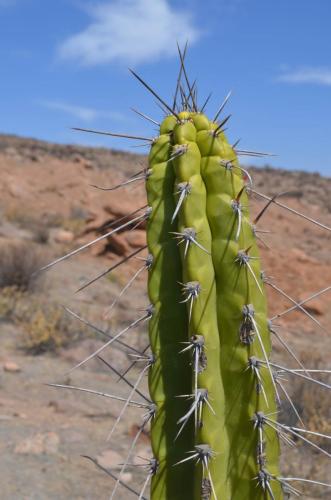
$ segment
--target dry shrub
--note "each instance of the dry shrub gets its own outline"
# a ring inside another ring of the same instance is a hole
[[[36,285],[39,279],[39,274],[34,274],[45,263],[45,259],[34,243],[13,243],[0,247],[0,315],[3,319],[10,320],[17,324],[22,331],[22,338],[21,347],[28,352],[34,354],[40,354],[47,351],[51,352],[70,344],[81,338],[85,332],[85,327],[77,321],[70,317],[59,305],[49,303],[49,299],[41,294],[36,293]]]
[[[331,436],[331,407],[328,393],[328,389],[289,375],[285,378],[291,377],[292,385],[291,397],[305,425],[306,429]],[[306,369],[326,369],[326,362],[322,359],[320,354],[312,351],[301,353],[301,360]],[[330,440],[324,438],[306,435],[312,441],[327,451],[331,453],[331,444]],[[311,373],[312,377],[326,383],[330,383],[330,375],[315,373]],[[296,421],[296,425],[303,426]],[[293,420],[290,424],[293,425]]]
[[[87,328],[81,323],[70,316],[60,305],[53,303],[49,303],[47,298],[39,294],[34,294],[29,291],[24,291],[15,287],[7,287],[0,290],[0,317],[5,320],[14,322],[19,328],[21,332],[19,346],[25,351],[30,354],[38,355],[47,352],[55,353],[59,348],[68,346],[88,336]]]
[[[46,302],[47,299],[37,294],[33,294],[12,287],[3,289],[0,294],[0,316],[4,319],[13,321],[20,329],[22,333],[20,347],[27,352],[33,354],[41,354],[45,352],[55,352],[59,348],[67,346],[87,336],[87,329],[83,324],[73,318],[58,304]]]
[[[86,226],[86,224],[85,220],[77,218],[63,218],[61,226],[64,229],[71,232],[76,236],[80,235],[82,233]]]
[[[17,321],[21,326],[23,331],[22,348],[29,353],[37,355],[47,352],[56,352],[57,349],[64,347],[82,338],[85,334],[85,329],[82,325],[70,318],[66,312],[60,306],[52,305],[44,305],[36,304],[34,309],[31,314],[31,310],[19,314]]]
[[[43,224],[40,224],[34,228],[33,235],[33,239],[36,243],[43,244],[47,244],[49,239],[49,230],[47,226]]]
[[[42,244],[46,244],[49,239],[49,226],[47,221],[44,216],[43,218],[37,217],[25,210],[21,207],[16,206],[8,207],[4,214],[5,218],[11,223],[16,225],[22,229],[26,230],[32,233],[32,237],[34,242]]]
[[[22,242],[18,243],[9,243],[0,247],[0,288],[12,288],[23,291],[34,290],[39,279],[39,275],[34,273],[44,264],[45,260],[44,256],[37,250],[36,246],[30,243]]]
[[[0,290],[0,317],[7,320],[14,319],[15,315],[15,311],[17,306],[25,295],[25,292],[15,287],[5,287]]]
[[[24,229],[30,229],[31,225],[35,225],[37,220],[32,214],[20,205],[11,206],[7,207],[4,213],[4,217],[10,222]]]

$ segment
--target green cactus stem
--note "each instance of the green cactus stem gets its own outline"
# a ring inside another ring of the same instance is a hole
[[[151,347],[157,361],[149,373],[150,394],[157,407],[151,433],[153,452],[159,466],[152,478],[151,499],[184,500],[210,498],[238,500],[245,499],[263,500],[269,488],[276,500],[283,498],[279,482],[262,481],[262,474],[278,476],[279,444],[277,431],[256,422],[256,415],[262,412],[273,414],[276,410],[276,392],[269,361],[271,345],[266,312],[266,300],[254,230],[249,214],[246,185],[233,148],[229,145],[219,125],[200,113],[183,111],[177,116],[167,116],[160,126],[160,134],[153,143],[149,157],[150,174],[146,182],[148,202],[152,209],[147,230],[149,252],[153,255],[153,264],[149,276],[149,298],[155,309],[150,324]],[[265,366],[254,363],[258,359],[267,362]],[[194,339],[200,339],[200,349],[194,345]],[[187,355],[191,352],[191,364]]]
[[[162,124],[159,137],[153,143],[149,157],[149,167],[151,171],[146,183],[149,206],[153,209],[148,221],[147,237],[149,250],[154,259],[150,270],[148,286],[149,298],[154,307],[154,312],[149,324],[151,350],[155,356],[155,362],[149,373],[149,385],[150,395],[156,406],[156,414],[151,427],[151,441],[153,453],[158,463],[158,468],[152,479],[151,494],[153,498],[171,498],[176,499],[193,497],[193,464],[187,464],[181,469],[172,466],[194,445],[194,435],[192,425],[187,426],[179,440],[175,441],[175,437],[178,430],[177,422],[186,410],[188,405],[177,396],[191,392],[191,369],[189,363],[189,356],[179,356],[181,342],[187,341],[188,322],[185,307],[181,302],[181,294],[178,282],[182,280],[182,272],[180,258],[176,242],[171,233],[172,227],[172,216],[175,209],[175,201],[173,195],[175,176],[169,159],[171,152],[171,146],[169,132],[177,121],[170,117]]]

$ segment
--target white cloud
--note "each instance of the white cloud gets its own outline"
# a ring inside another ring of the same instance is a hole
[[[118,120],[122,120],[125,118],[124,115],[118,112],[105,111],[97,110],[92,108],[73,105],[66,103],[62,101],[51,101],[47,100],[45,101],[40,101],[39,105],[40,104],[45,107],[57,111],[59,111],[72,116],[86,122],[91,122],[99,118],[108,118]]]
[[[331,86],[331,68],[321,67],[303,67],[295,70],[290,71],[286,72],[278,77],[277,81],[288,83],[306,84],[307,83]]]
[[[200,35],[195,27],[189,10],[178,10],[170,6],[167,0],[115,0],[113,1],[96,5],[89,10],[92,21],[84,30],[67,38],[58,48],[58,53],[62,59],[78,61],[81,65],[90,66],[109,63],[115,61],[127,64],[137,64],[158,59],[162,57],[169,57],[176,53],[176,41],[183,46],[188,39],[190,44],[194,43]]]

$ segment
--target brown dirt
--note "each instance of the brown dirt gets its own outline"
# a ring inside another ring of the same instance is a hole
[[[106,437],[122,405],[109,399],[47,387],[46,382],[69,383],[127,396],[128,390],[97,361],[68,375],[70,368],[99,344],[100,339],[90,336],[52,353],[32,357],[20,348],[25,334],[23,325],[5,317],[1,320],[0,353],[1,380],[0,385],[0,476],[4,478],[0,498],[40,500],[108,498],[114,482],[80,455],[96,456],[106,466],[113,467],[124,458],[129,441],[139,424],[141,411],[129,410],[119,426],[115,439],[108,443]],[[110,192],[97,190],[90,185],[112,186],[143,168],[145,157],[103,149],[63,146],[9,136],[0,136],[0,168],[1,174],[0,197],[0,245],[12,241],[39,241],[38,246],[49,259],[93,238],[102,225],[145,204],[143,185]],[[82,314],[101,327],[115,331],[141,313],[138,309],[146,305],[145,279],[142,275],[123,300],[110,320],[104,320],[104,313],[114,297],[141,263],[137,259],[78,294],[74,293],[77,288],[127,254],[145,242],[143,231],[139,228],[133,232],[123,231],[117,240],[110,240],[97,251],[88,251],[48,272],[39,290],[31,294],[31,302],[63,304]],[[265,215],[260,226],[273,232],[262,237],[270,248],[261,245],[263,266],[268,276],[272,276],[276,284],[296,299],[302,299],[331,283],[330,233],[274,205]],[[330,226],[331,222],[330,188],[331,180],[318,175],[265,168],[260,169],[250,168],[256,189],[269,195],[290,190],[280,201]],[[276,322],[282,326],[283,337],[300,353],[319,359],[326,365],[330,358],[330,336],[298,312],[293,312]],[[326,463],[305,447],[298,447],[295,451],[287,452],[284,468],[286,474],[293,473],[293,463],[298,465],[296,473],[327,480]],[[327,329],[331,322],[330,293],[311,302],[308,309]],[[292,304],[273,290],[269,289],[270,316],[282,311]],[[107,353],[109,360],[121,370],[131,362],[122,349]],[[142,328],[131,332],[130,337],[140,349],[147,344],[146,332]],[[131,468],[126,479],[130,486],[137,487],[143,482],[143,476]],[[280,362],[292,363],[276,343],[273,358]],[[137,447],[141,455],[148,456],[148,445],[144,436]],[[258,213],[263,204],[255,196],[252,200],[253,213]],[[120,488],[118,498],[135,498],[129,493]],[[47,232],[47,242],[41,242],[42,230]],[[307,498],[318,498],[307,487]],[[85,230],[94,227],[92,234]]]

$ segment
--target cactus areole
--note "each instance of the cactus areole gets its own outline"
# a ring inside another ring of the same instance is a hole
[[[222,129],[225,122],[211,120],[192,108],[166,116],[160,126],[159,135],[153,140],[149,154],[149,174],[146,179],[148,204],[151,209],[147,225],[148,250],[153,258],[149,270],[148,291],[153,310],[149,323],[149,335],[154,361],[149,370],[149,384],[150,396],[157,409],[151,424],[151,441],[155,465],[151,478],[151,500],[208,500],[258,500],[283,498],[282,484],[274,479],[279,476],[279,441],[276,428],[265,424],[264,416],[277,412],[275,382],[269,362],[271,344],[267,318],[266,298],[253,221],[250,217],[248,203],[249,180],[238,162],[235,148],[230,145]]]

